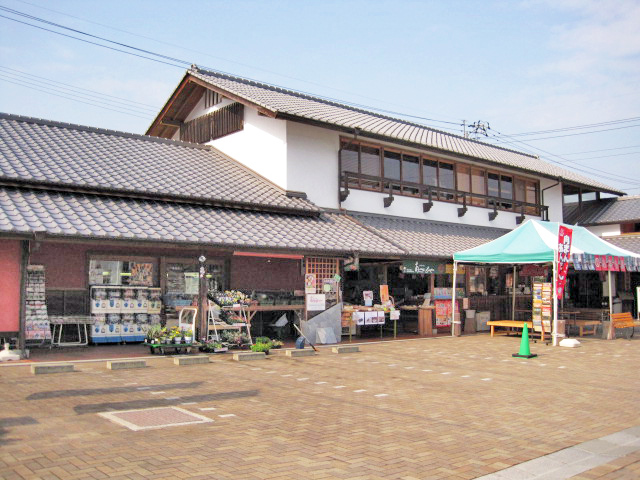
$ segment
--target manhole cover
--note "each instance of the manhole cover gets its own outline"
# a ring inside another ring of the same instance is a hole
[[[193,413],[178,407],[163,407],[159,408],[153,408],[132,410],[115,412],[102,412],[97,414],[134,431],[150,429],[156,429],[168,427],[213,422],[213,420],[205,416]]]

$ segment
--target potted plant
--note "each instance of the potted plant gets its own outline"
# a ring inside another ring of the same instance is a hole
[[[192,343],[193,339],[193,333],[191,329],[189,329],[184,332],[184,337],[185,343]]]
[[[269,354],[270,344],[262,343],[256,343],[250,347],[253,352],[263,352],[268,355]]]
[[[147,332],[146,338],[146,342],[152,344],[156,344],[160,343],[160,341],[163,335],[162,328],[160,324],[152,324]]]
[[[275,339],[270,341],[271,343],[271,348],[275,349],[279,349],[282,348],[283,344],[283,342],[279,340]]]

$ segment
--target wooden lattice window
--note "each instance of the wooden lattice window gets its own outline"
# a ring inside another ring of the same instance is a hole
[[[316,293],[319,294],[324,293],[323,288],[324,280],[333,278],[337,274],[340,272],[340,260],[335,258],[307,257],[306,260],[306,274],[314,274],[316,279]]]

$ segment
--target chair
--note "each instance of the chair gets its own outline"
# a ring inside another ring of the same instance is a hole
[[[268,325],[273,328],[275,332],[278,339],[282,341],[283,333],[283,332],[285,328],[288,324],[288,320],[286,314],[284,314],[276,320],[276,322]]]

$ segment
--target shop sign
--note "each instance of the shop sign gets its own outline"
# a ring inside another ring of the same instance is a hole
[[[572,236],[573,230],[562,225],[559,226],[557,259],[557,269],[556,288],[557,298],[562,298],[564,291],[569,264]]]
[[[369,307],[373,305],[373,291],[369,290],[365,291],[363,291],[363,297],[364,305]]]
[[[519,273],[520,276],[525,277],[539,277],[543,276],[546,277],[547,273],[547,267],[539,265],[530,264],[526,264],[522,266],[522,267]]]
[[[305,277],[305,293],[312,294],[316,292],[316,278],[314,274],[306,274]]]
[[[381,303],[384,305],[388,304],[389,300],[389,290],[388,285],[380,285],[380,295]]]
[[[308,311],[324,311],[326,308],[326,298],[325,294],[306,294],[306,307]]]
[[[414,260],[403,261],[403,272],[406,274],[453,274],[453,264],[447,264],[443,263]],[[458,267],[457,274],[464,274],[464,267],[460,264]]]

